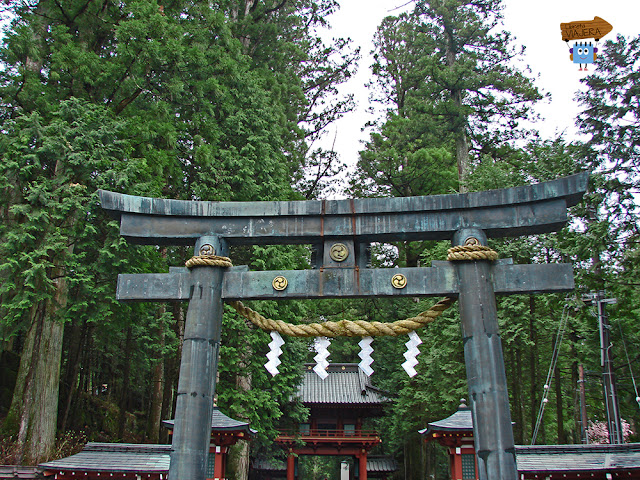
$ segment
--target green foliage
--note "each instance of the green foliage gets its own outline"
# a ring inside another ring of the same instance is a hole
[[[570,295],[512,296],[499,299],[498,308],[516,443],[530,443],[561,318],[566,318],[567,326],[537,443],[571,443],[580,441],[580,404],[577,394],[579,365],[587,370],[586,392],[589,418],[603,418],[602,390],[599,381],[599,337],[593,309],[580,302],[580,294],[606,285],[608,296],[618,296],[619,304],[606,307],[612,322],[613,348],[620,363],[622,417],[637,423],[638,409],[628,367],[636,367],[637,359],[629,354],[638,343],[632,323],[637,320],[637,179],[635,121],[637,111],[635,99],[637,40],[609,42],[596,72],[584,80],[588,87],[578,96],[586,108],[578,123],[591,140],[585,144],[567,143],[564,139],[534,140],[517,147],[512,141],[525,135],[516,125],[539,95],[520,72],[507,68],[503,60],[517,52],[507,49],[509,34],[485,35],[488,44],[476,43],[475,33],[499,25],[499,2],[418,2],[415,14],[385,19],[376,36],[374,96],[386,109],[383,121],[376,125],[358,164],[358,176],[352,183],[352,192],[362,196],[395,196],[451,192],[457,188],[454,157],[460,167],[460,133],[464,131],[470,140],[470,166],[463,184],[470,191],[504,188],[553,179],[586,170],[594,170],[586,198],[571,210],[569,226],[556,234],[491,241],[500,256],[521,264],[567,262],[574,263],[577,292]],[[427,423],[450,415],[466,390],[457,318],[449,325],[446,316],[424,331],[417,377],[409,381],[392,368],[403,348],[384,341],[375,341],[376,382],[399,395],[389,417],[381,420],[382,430],[392,431],[390,449],[404,459],[410,475],[420,477],[409,451],[413,433]],[[383,265],[411,265],[417,256],[421,265],[444,257],[446,245],[426,243],[377,247],[375,261]],[[374,313],[389,322],[420,310],[419,306],[397,301],[390,309],[375,301]],[[501,111],[503,135],[489,116]],[[416,152],[424,152],[418,161],[412,161]],[[459,102],[450,92],[459,91]]]
[[[529,78],[509,61],[523,53],[513,47],[510,33],[501,30],[501,1],[481,1],[441,0],[416,2],[414,13],[384,19],[374,38],[374,79],[370,84],[373,99],[384,104],[384,117],[378,125],[358,164],[358,177],[352,183],[359,195],[388,178],[388,188],[397,189],[398,183],[405,186],[400,195],[436,194],[458,189],[457,179],[464,189],[472,166],[498,154],[508,141],[522,137],[526,132],[517,127],[519,121],[530,118],[532,104],[542,97]],[[420,182],[424,193],[410,189],[397,177],[409,177],[416,172],[416,178],[425,179],[429,161],[439,162],[439,175],[432,175],[430,180]],[[420,151],[419,157],[412,161],[412,156]]]
[[[89,288],[96,271],[85,261],[91,253],[83,249],[89,244],[97,244],[100,233],[88,218],[95,218],[98,213],[93,194],[97,188],[117,188],[121,177],[137,174],[135,162],[127,161],[128,145],[118,138],[123,128],[122,123],[112,119],[104,107],[97,107],[76,99],[61,102],[48,121],[36,112],[5,121],[3,127],[5,134],[0,141],[0,153],[3,159],[0,172],[2,195],[0,204],[5,220],[0,228],[0,260],[0,274],[3,279],[0,294],[3,299],[2,325],[16,329],[23,328],[32,305],[51,299],[55,292],[53,273],[66,276],[73,271],[68,287],[82,289]],[[70,307],[64,315],[76,314],[93,300],[89,297]]]
[[[105,396],[118,426],[125,426],[126,411],[136,411],[144,422],[157,398],[151,396],[157,381],[165,381],[163,414],[171,418],[185,308],[175,305],[119,304],[113,299],[117,273],[166,272],[168,265],[181,265],[190,254],[183,248],[130,247],[118,234],[117,223],[107,219],[93,194],[99,187],[137,195],[209,200],[285,200],[302,198],[291,186],[296,183],[307,198],[319,194],[336,165],[336,154],[308,149],[325,127],[353,106],[350,98],[337,95],[336,86],[352,74],[358,54],[343,39],[323,45],[314,31],[337,4],[331,0],[286,2],[158,2],[154,0],[127,0],[122,2],[45,0],[36,2],[6,2],[2,10],[13,15],[0,50],[0,118],[3,122],[0,210],[3,220],[0,230],[0,332],[4,346],[20,350],[32,306],[56,298],[56,316],[66,323],[62,358],[50,360],[62,363],[61,428],[81,426],[86,396]],[[299,376],[297,367],[307,346],[294,342],[285,348],[288,365],[277,380],[268,379],[262,365],[268,337],[228,314],[219,393],[227,414],[254,420],[264,442],[273,435],[283,408],[290,408],[294,417],[301,408],[285,406]],[[274,268],[274,258],[283,253],[267,246],[253,251],[238,249],[236,263],[251,263],[254,268]],[[279,268],[301,266],[309,254],[303,249],[289,249],[280,258]],[[298,303],[285,306],[265,305],[267,312],[292,319],[305,312]],[[232,400],[246,377],[251,379],[241,405]],[[127,432],[110,430],[110,435],[122,438]],[[62,278],[67,290],[54,289]],[[242,342],[252,337],[249,351]],[[307,176],[307,167],[317,168]]]

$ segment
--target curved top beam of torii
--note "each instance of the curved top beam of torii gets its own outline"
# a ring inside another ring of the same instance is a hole
[[[193,245],[198,238],[209,235],[219,236],[231,244],[276,244],[317,243],[322,237],[337,238],[350,238],[362,243],[379,241],[418,240],[450,240],[455,232],[463,228],[480,228],[489,237],[515,236],[550,232],[560,229],[567,221],[567,207],[575,205],[586,191],[588,176],[586,172],[543,183],[512,188],[471,193],[414,197],[305,201],[221,202],[175,200],[133,196],[102,190],[98,191],[102,207],[121,222],[121,235],[134,243],[164,245]]]

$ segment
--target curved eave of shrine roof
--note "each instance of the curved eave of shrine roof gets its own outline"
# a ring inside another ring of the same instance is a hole
[[[580,199],[587,183],[589,173],[585,172],[552,181],[505,189],[459,194],[407,197],[309,201],[218,202],[212,201],[194,201],[141,197],[103,190],[97,191],[102,207],[117,218],[122,212],[155,215],[213,217],[260,217],[310,215],[351,215],[356,214],[371,215],[400,212],[406,213],[477,208],[484,208],[509,204],[522,204],[539,202],[552,199],[565,198],[568,207],[575,205]]]
[[[444,419],[435,422],[429,423],[427,428],[418,431],[421,434],[428,434],[436,432],[473,432],[473,423],[471,414],[471,410],[467,407],[461,407],[452,415]]]
[[[337,364],[330,364],[327,371],[328,377],[323,380],[312,370],[313,366],[309,364],[305,365],[305,370],[302,383],[295,395],[304,405],[323,405],[382,406],[392,401],[371,384],[371,380],[359,369],[357,364],[343,363]]]
[[[612,445],[607,444],[599,445],[551,445],[515,446],[518,471],[530,474],[536,473],[544,477],[549,473],[556,473],[561,472],[566,475],[569,471],[574,474],[584,472],[586,479],[590,474],[593,478],[595,472],[611,472],[618,469],[620,476],[615,478],[639,478],[627,472],[640,470],[640,444],[636,443]],[[597,478],[604,478],[604,476],[597,476]]]
[[[249,423],[236,420],[229,417],[220,411],[218,407],[214,407],[212,413],[212,423],[211,425],[212,431],[243,432],[253,435],[257,433],[257,431],[249,427]],[[174,420],[165,420],[161,423],[166,427],[170,429],[174,429]]]
[[[81,452],[68,457],[40,464],[40,468],[53,471],[108,472],[114,473],[121,472],[154,473],[165,473],[169,469],[171,445],[141,444],[115,444],[96,442],[88,442]]]

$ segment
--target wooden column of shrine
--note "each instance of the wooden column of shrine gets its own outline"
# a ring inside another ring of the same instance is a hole
[[[206,480],[225,480],[227,457],[229,451],[229,447],[236,444],[239,440],[249,440],[256,432],[249,427],[249,423],[235,420],[222,413],[217,406],[213,406],[209,452],[208,464],[213,460],[213,469],[210,464],[205,471],[207,471]],[[174,425],[174,420],[168,420],[163,422],[164,426],[173,431]]]

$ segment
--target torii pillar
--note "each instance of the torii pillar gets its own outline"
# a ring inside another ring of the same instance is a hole
[[[118,300],[189,300],[178,392],[175,429],[169,477],[176,480],[204,480],[210,420],[215,383],[224,300],[417,296],[459,296],[464,349],[480,480],[517,480],[515,453],[502,348],[498,330],[495,295],[568,291],[574,288],[572,269],[570,264],[515,265],[509,260],[493,261],[435,262],[429,268],[367,269],[367,246],[374,242],[426,240],[452,240],[454,245],[486,245],[487,238],[539,234],[558,230],[567,222],[567,208],[577,203],[586,190],[588,175],[584,173],[540,184],[492,191],[425,197],[285,202],[196,202],[137,197],[100,190],[101,205],[121,222],[121,234],[133,243],[164,245],[195,245],[195,254],[225,255],[230,244],[311,244],[318,252],[315,270],[251,272],[245,267],[224,268],[205,266],[193,269],[171,268],[169,274],[118,275]]]
[[[214,455],[214,470],[212,478],[208,476],[206,480],[225,480],[227,456],[230,447],[234,445],[240,440],[250,440],[255,435],[256,431],[250,428],[249,423],[236,420],[229,417],[220,411],[218,407],[214,405],[211,420],[211,435],[208,453]],[[173,432],[175,424],[175,420],[165,420],[162,424]]]

